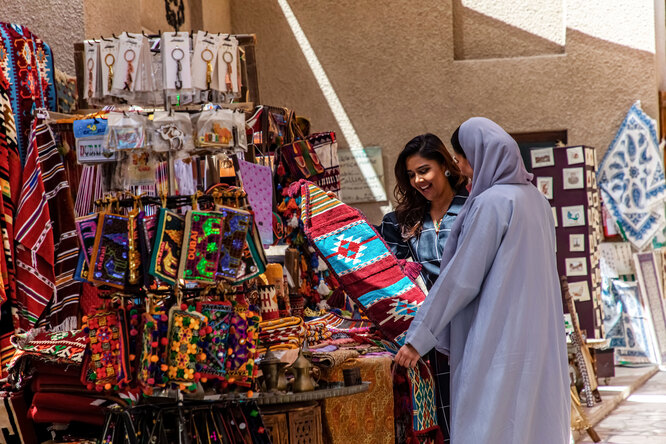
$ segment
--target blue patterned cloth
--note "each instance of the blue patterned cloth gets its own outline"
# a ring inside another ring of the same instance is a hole
[[[659,149],[655,121],[642,111],[638,102],[631,107],[599,166],[597,181],[604,203],[621,227],[628,241],[640,249],[647,245],[666,223],[664,215],[664,200],[666,196],[666,188],[663,166]]]

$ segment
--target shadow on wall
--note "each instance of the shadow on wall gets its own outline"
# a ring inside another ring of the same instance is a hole
[[[453,25],[454,59],[459,60],[516,57],[563,54],[565,50],[564,46],[529,32],[505,23],[467,7],[463,6],[463,0],[453,0]]]
[[[406,142],[416,135],[427,131],[438,134],[445,142],[460,123],[472,116],[481,115],[495,120],[509,132],[528,132],[558,129],[567,130],[570,144],[585,144],[597,147],[597,159],[601,158],[631,104],[642,99],[644,110],[655,118],[658,114],[655,54],[599,39],[572,29],[567,29],[565,53],[554,47],[552,42],[500,21],[471,14],[471,23],[484,22],[479,30],[490,34],[479,37],[479,41],[501,35],[505,43],[520,42],[551,53],[539,56],[455,61],[452,3],[432,1],[420,9],[405,0],[397,0],[391,8],[349,0],[322,3],[316,0],[289,0],[290,4],[364,145],[383,147],[387,195],[391,196],[395,182],[393,175],[394,162]],[[258,38],[257,48],[259,83],[264,103],[286,106],[311,119],[313,131],[332,130],[338,132],[340,147],[346,147],[346,142],[276,1],[252,0],[232,0],[232,26],[235,33],[255,32]],[[371,203],[358,205],[375,224],[381,220],[380,204]]]

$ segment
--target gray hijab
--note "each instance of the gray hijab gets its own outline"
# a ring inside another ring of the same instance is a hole
[[[496,123],[486,118],[480,117],[474,117],[464,122],[459,128],[459,140],[466,157],[472,167],[474,172],[471,191],[467,200],[456,219],[444,248],[440,270],[444,269],[456,252],[458,240],[465,217],[476,197],[496,184],[516,184],[520,185],[531,184],[532,176],[525,168],[518,145],[514,139]]]

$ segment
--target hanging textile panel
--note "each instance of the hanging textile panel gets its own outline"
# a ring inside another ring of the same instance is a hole
[[[46,108],[55,111],[57,106],[55,74],[52,51],[48,45],[23,26],[14,24],[0,23],[0,65],[5,73],[9,84],[11,101],[17,128],[17,139],[21,161],[24,165],[29,141],[34,108]]]
[[[626,237],[635,247],[641,249],[650,242],[655,235],[662,230],[666,222],[664,215],[664,200],[666,196],[666,186],[663,166],[656,131],[656,122],[643,112],[638,102],[631,107],[599,166],[597,180],[603,201],[617,223],[621,226]]]
[[[348,206],[311,183],[301,181],[302,209],[302,217],[306,235],[327,263],[348,295],[362,306],[367,315],[388,338],[402,345],[408,328],[425,296],[418,286],[407,276],[381,237],[358,210]]]

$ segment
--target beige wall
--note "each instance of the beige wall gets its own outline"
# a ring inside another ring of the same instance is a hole
[[[652,0],[565,0],[542,0],[516,1],[476,0],[427,0],[420,2],[401,0],[339,0],[331,3],[317,0],[288,0],[364,146],[378,145],[384,147],[387,190],[391,195],[394,184],[392,170],[397,153],[412,136],[428,131],[438,134],[446,141],[461,121],[478,114],[495,120],[511,133],[567,129],[570,144],[588,144],[597,147],[598,158],[606,149],[631,103],[640,99],[646,112],[658,118],[657,85],[654,49],[654,13]],[[255,32],[258,37],[258,69],[262,99],[265,103],[284,105],[312,118],[314,130],[336,129],[343,147],[346,141],[275,0],[231,0],[233,33]],[[379,205],[360,205],[375,223],[380,217]],[[508,14],[496,5],[507,4],[520,13]]]
[[[54,59],[57,67],[62,70],[74,74],[73,47],[71,42],[84,39],[84,27],[83,0],[0,0],[0,19],[4,22],[20,24],[25,26],[49,45],[54,53]]]

